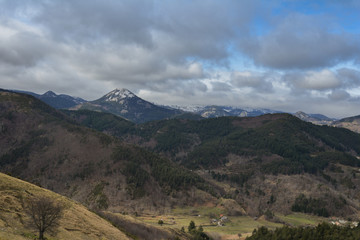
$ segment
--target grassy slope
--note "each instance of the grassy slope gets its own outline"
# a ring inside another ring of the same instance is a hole
[[[58,233],[54,236],[45,235],[51,239],[112,239],[129,239],[125,234],[113,226],[108,222],[88,210],[80,204],[62,196],[50,191],[1,173],[0,174],[0,239],[9,240],[31,239],[34,235],[34,231],[26,227],[26,222],[28,218],[24,212],[23,206],[24,202],[32,196],[46,196],[62,202],[67,206],[64,216],[61,220]]]

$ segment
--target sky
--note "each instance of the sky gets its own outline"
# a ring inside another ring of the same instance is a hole
[[[285,1],[245,0],[55,0],[0,0],[0,88],[22,90],[42,93],[51,90],[58,94],[66,94],[94,101],[115,88],[126,88],[144,99],[158,104],[173,105],[226,105],[243,107],[266,108],[290,112],[303,111],[309,113],[319,113],[338,118],[360,115],[360,1],[344,0],[309,1],[291,0]]]

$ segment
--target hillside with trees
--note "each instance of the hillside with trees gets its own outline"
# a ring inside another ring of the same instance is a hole
[[[246,240],[270,240],[274,239],[281,240],[293,240],[297,239],[302,240],[336,240],[340,239],[347,240],[354,240],[360,238],[360,227],[342,226],[330,225],[323,222],[314,228],[310,227],[304,228],[303,227],[293,228],[285,226],[286,227],[279,228],[273,231],[268,229],[265,227],[261,227],[255,230],[252,234],[252,236],[246,238]]]
[[[199,120],[179,119],[155,121],[142,124],[135,124],[110,114],[87,111],[60,111],[52,108],[31,96],[7,91],[0,91],[0,145],[0,170],[4,172],[67,196],[84,204],[91,209],[116,213],[145,214],[166,214],[177,208],[200,206],[209,206],[221,209],[223,213],[229,216],[247,215],[253,217],[265,216],[270,222],[283,223],[276,215],[296,212],[325,217],[335,216],[348,219],[357,220],[360,206],[359,190],[360,182],[359,160],[360,146],[360,135],[348,130],[325,126],[317,126],[287,114],[270,114],[257,117],[226,117]]]
[[[70,111],[66,113],[81,124],[111,134],[124,141],[141,146],[168,158],[177,164],[195,171],[206,180],[220,186],[226,184],[232,187],[232,191],[223,191],[222,196],[233,198],[243,206],[247,206],[248,212],[255,215],[261,214],[267,210],[289,212],[300,194],[306,193],[306,197],[314,199],[323,199],[324,206],[331,215],[345,215],[357,212],[358,207],[354,203],[358,201],[357,194],[360,145],[360,135],[345,129],[326,126],[319,126],[303,121],[289,114],[270,114],[257,117],[238,118],[234,117],[224,117],[211,119],[197,120],[176,119],[157,121],[136,125],[129,123],[124,120],[99,113]],[[347,204],[338,204],[334,207],[333,201]],[[94,126],[101,121],[101,128]]]
[[[134,145],[128,144],[106,134],[77,125],[72,119],[31,96],[4,91],[0,91],[0,121],[1,125],[0,140],[0,170],[13,176],[23,179],[77,200],[94,209],[113,209],[119,211],[133,212],[138,211],[157,211],[178,204],[194,203],[203,199],[185,193],[193,189],[197,189],[205,194],[206,198],[212,198],[212,187],[196,174],[172,162],[168,159]]]

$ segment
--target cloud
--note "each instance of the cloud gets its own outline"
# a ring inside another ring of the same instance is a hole
[[[290,72],[283,74],[282,78],[285,83],[289,85],[293,92],[299,93],[303,93],[305,91],[314,91],[325,92],[330,90],[335,91],[328,96],[338,96],[341,91],[344,96],[344,91],[353,89],[360,88],[360,71],[350,68],[339,68],[341,69],[333,70],[325,69],[317,71],[300,71]]]
[[[95,51],[91,51],[91,49],[84,49],[81,51],[71,48],[67,54],[72,56],[71,60],[73,65],[77,67],[76,71],[82,73],[87,79],[95,79],[99,81],[109,81],[115,84],[132,84],[140,86],[142,84],[164,82],[168,80],[184,80],[202,78],[204,75],[204,71],[201,63],[197,62],[176,63],[162,59],[154,52],[146,49],[133,46],[125,46],[115,50],[106,48],[100,48]],[[65,62],[63,64],[71,64]],[[60,59],[65,61],[67,59]]]
[[[97,45],[105,43],[116,45],[132,45],[157,51],[160,55],[171,61],[182,61],[188,57],[221,63],[229,56],[228,45],[236,36],[238,30],[244,28],[254,18],[254,12],[258,12],[262,8],[258,1],[245,0],[240,3],[229,1],[218,2],[213,0],[179,1],[164,1],[160,2],[144,0],[126,0],[122,1],[106,0],[81,0],[64,2],[64,1],[56,0],[52,1],[39,1],[37,5],[37,11],[29,17],[30,21],[42,27],[56,41],[61,41],[69,44],[76,43]],[[25,7],[20,3],[14,7],[23,11]]]
[[[59,81],[64,84],[66,79],[87,84],[88,92],[84,98],[91,98],[91,94],[99,92],[98,86],[103,83],[103,92],[108,91],[112,87],[126,87],[136,89],[146,88],[150,89],[152,84],[168,86],[169,81],[183,82],[200,82],[198,87],[204,86],[201,81],[206,75],[204,64],[209,64],[215,66],[227,64],[230,53],[228,47],[241,29],[246,27],[259,9],[257,1],[243,1],[237,4],[230,1],[219,2],[212,0],[183,1],[181,2],[165,1],[160,4],[156,1],[138,0],[113,1],[109,0],[82,0],[66,2],[56,0],[52,1],[2,1],[3,20],[0,27],[15,32],[2,39],[0,61],[17,67],[17,72],[22,72],[23,77],[20,81],[25,88],[34,88],[34,82],[45,84],[42,88],[59,88]],[[19,78],[19,74],[6,70],[6,76],[10,81]],[[75,91],[69,87],[62,87],[61,90]]]
[[[358,43],[360,39],[358,35],[347,32],[342,29],[330,28],[336,26],[332,18],[322,15],[308,15],[297,13],[292,13],[279,20],[273,25],[271,30],[257,37],[245,38],[240,41],[239,48],[253,60],[255,64],[271,68],[280,69],[307,69],[323,67],[330,67],[344,61],[352,61],[357,59],[360,52],[360,46]]]
[[[285,75],[284,74],[284,79],[290,84],[294,87],[298,89],[311,90],[316,90],[320,91],[324,90],[333,89],[341,86],[341,81],[340,81],[335,73],[327,69],[323,69],[325,70],[317,71],[299,72],[289,73]]]
[[[103,1],[95,0],[89,1],[85,0],[69,1],[56,1],[39,1],[41,5],[38,9],[37,14],[30,19],[34,22],[44,27],[51,36],[57,41],[63,41],[69,43],[73,42],[98,44],[105,40],[115,41],[122,44],[133,43],[148,47],[152,47],[151,27],[153,20],[152,14],[153,6],[152,1],[131,0],[115,1],[111,1],[107,0]]]
[[[215,104],[273,108],[281,110],[301,110],[316,112],[325,109],[330,113],[333,108],[336,112],[356,111],[360,94],[360,74],[358,66],[360,48],[358,34],[349,21],[358,18],[356,4],[350,7],[356,9],[349,14],[350,6],[339,2],[341,12],[334,16],[333,5],[323,4],[321,14],[318,10],[319,4],[309,10],[299,1],[292,2],[247,0],[241,1],[226,0],[222,1],[212,0],[157,1],[145,0],[81,0],[71,1],[51,0],[0,0],[0,63],[1,87],[28,90],[40,93],[51,90],[93,100],[115,88],[128,88],[148,100],[160,103],[185,104]],[[341,110],[343,103],[348,103],[347,107]]]
[[[159,13],[161,15],[156,23],[157,32],[166,46],[166,51],[170,50],[171,54],[177,56],[189,56],[196,59],[200,58],[207,61],[211,61],[219,64],[226,60],[233,53],[228,51],[229,45],[233,44],[238,35],[247,31],[248,26],[256,15],[264,10],[267,5],[256,0],[232,1],[224,0],[226,1],[201,0],[187,1],[164,1],[164,4],[159,5]]]
[[[208,86],[201,81],[197,80],[188,80],[179,82],[175,80],[169,80],[165,82],[153,83],[155,84],[150,83],[137,92],[139,96],[149,101],[162,104],[171,105],[194,104],[200,104],[201,101],[198,100],[203,98],[204,102],[208,101],[207,100],[208,90]]]
[[[225,82],[215,81],[216,82],[211,82],[212,90],[216,92],[228,92],[232,90],[232,86],[229,84]]]
[[[146,87],[147,91],[148,90],[159,92],[165,92],[171,95],[176,94],[184,96],[193,96],[197,94],[195,93],[205,92],[209,89],[208,88],[206,84],[199,80],[188,80],[179,82],[175,80],[169,80],[165,82],[153,83],[149,82],[149,83]]]
[[[335,90],[333,91],[329,94],[328,95],[329,99],[334,101],[345,100],[350,98],[350,94],[347,91],[343,90]]]
[[[17,25],[14,23],[8,23],[8,25],[0,26],[0,62],[3,64],[22,67],[28,68],[34,66],[39,62],[43,60],[51,51],[52,53],[52,48],[47,40],[43,38],[37,33],[32,29],[22,25]]]
[[[360,87],[360,71],[359,71],[355,69],[346,68],[342,68],[338,70],[337,71],[338,75],[342,80],[344,87],[348,88],[359,87]]]
[[[267,92],[272,91],[273,87],[271,80],[271,74],[269,73],[265,73],[265,74],[253,72],[245,71],[239,72],[241,71],[236,71],[231,74],[231,83],[235,86],[240,88],[247,87],[257,90],[261,92]]]

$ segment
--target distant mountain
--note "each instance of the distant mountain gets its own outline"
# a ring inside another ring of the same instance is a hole
[[[106,112],[111,113],[137,123],[141,123],[154,120],[159,120],[164,119],[171,118],[184,112],[180,110],[167,108],[159,106],[144,100],[138,97],[133,93],[126,89],[115,89],[102,97],[94,101],[84,103],[74,108],[77,109],[85,109],[102,112]]]
[[[331,124],[332,126],[346,128],[350,130],[355,132],[360,133],[360,115],[356,116],[340,119],[342,120],[335,121]]]
[[[51,91],[47,91],[47,92],[41,95],[33,92],[25,91],[15,90],[15,92],[24,93],[35,97],[41,100],[51,106],[57,109],[65,109],[70,108],[83,103],[87,102],[87,101],[81,98],[77,97],[73,97],[68,95],[62,94],[58,95]]]
[[[335,120],[335,119],[327,117],[327,116],[320,114],[308,114],[301,111],[298,111],[293,115],[300,119],[304,121],[314,123],[312,124],[323,125],[331,125]]]
[[[206,106],[205,108],[198,112],[196,112],[202,116],[202,117],[207,118],[211,118],[227,116],[231,116],[231,113],[225,110],[223,107],[219,106]]]
[[[193,105],[195,106],[173,106],[173,108],[175,108],[188,112],[190,112],[201,115],[201,117],[206,118],[211,118],[227,116],[235,116],[239,117],[254,116],[259,116],[264,114],[273,113],[282,113],[281,111],[271,110],[272,109],[252,108],[242,108],[230,106],[219,106],[215,105],[205,106],[199,106]]]
[[[31,95],[41,100],[51,106],[57,109],[88,110],[110,113],[124,118],[135,123],[144,123],[150,121],[174,118],[194,120],[200,120],[204,118],[213,118],[229,116],[244,117],[249,117],[260,116],[265,114],[284,113],[280,111],[270,109],[212,105],[206,106],[193,105],[185,106],[178,106],[156,105],[140,98],[130,91],[126,89],[115,89],[97,100],[89,102],[83,99],[63,94],[58,95],[51,91],[49,91],[41,95],[36,93],[26,91],[14,90],[15,92],[24,93]],[[299,111],[293,115],[304,121],[319,125],[329,125],[337,127],[344,127],[356,132],[360,132],[358,116],[337,121],[337,119],[331,118],[321,114],[309,114]]]

